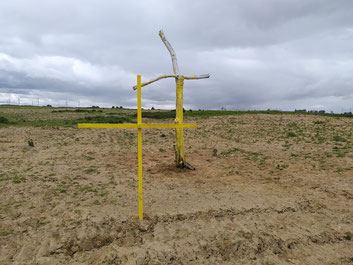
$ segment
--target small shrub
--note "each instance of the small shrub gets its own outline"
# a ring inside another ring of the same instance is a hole
[[[163,119],[170,119],[175,118],[175,112],[171,111],[159,111],[155,112],[144,112],[142,113],[142,117],[146,118]]]
[[[349,241],[352,240],[353,234],[349,232],[347,232],[344,237],[344,239],[349,240]]]
[[[296,137],[297,135],[293,132],[291,131],[287,133],[287,137]]]
[[[92,203],[95,205],[101,205],[101,202],[98,200],[96,200]]]
[[[0,116],[0,123],[3,123],[8,124],[9,122],[7,118]]]
[[[346,139],[338,135],[337,135],[333,137],[333,141],[340,142],[346,142]]]
[[[277,164],[276,168],[280,170],[282,170],[288,168],[289,165],[285,164]]]
[[[27,181],[26,180],[26,178],[22,176],[15,175],[13,178],[13,183],[17,184],[23,182]]]
[[[34,143],[32,139],[30,139],[28,140],[28,144],[30,147],[34,147]]]
[[[345,157],[345,154],[339,150],[336,155],[336,157],[340,158]]]

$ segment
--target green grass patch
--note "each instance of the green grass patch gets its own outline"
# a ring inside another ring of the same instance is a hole
[[[82,185],[84,186],[80,186],[79,190],[84,193],[89,192],[91,192],[96,193],[97,191],[98,190],[91,185]]]
[[[9,180],[12,178],[6,174],[2,173],[0,175],[0,181],[4,181]]]
[[[42,127],[46,126],[53,127],[76,127],[78,123],[136,123],[136,109],[110,108],[70,108],[58,107],[54,108],[49,106],[44,107],[32,106],[0,105],[0,127],[13,126],[37,126]],[[353,115],[329,114],[299,113],[273,110],[261,111],[237,111],[215,110],[184,110],[184,116],[192,118],[196,117],[205,118],[216,116],[225,116],[267,114],[274,115],[311,115],[335,117],[339,118],[344,116],[353,117]],[[174,119],[176,115],[175,110],[143,110],[142,117],[156,119]],[[290,123],[289,128],[294,131],[299,127],[296,123]],[[320,124],[324,121],[317,120],[313,124]],[[81,116],[85,114],[89,115],[86,118]]]
[[[84,173],[89,174],[95,173],[99,173],[96,167],[91,167],[86,169],[85,168]]]
[[[242,149],[236,148],[233,148],[226,150],[220,153],[220,156],[228,156],[236,152],[244,152],[244,150]]]
[[[338,135],[336,135],[333,137],[333,141],[340,142],[345,142],[348,141],[344,138]]]
[[[117,117],[107,116],[91,116],[80,119],[75,120],[75,123],[131,123],[136,122],[130,118],[132,117],[126,116]]]
[[[158,111],[148,112],[144,111],[143,113],[142,111],[142,117],[145,118],[162,119],[174,119],[176,115],[176,112],[174,111]]]
[[[297,135],[293,132],[291,131],[287,133],[287,137],[296,137]]]
[[[5,237],[13,233],[13,231],[9,230],[7,231],[0,231],[0,237]]]
[[[9,123],[8,119],[4,117],[0,116],[0,123],[7,124]]]
[[[103,110],[89,109],[65,109],[61,110],[54,110],[51,112],[56,113],[70,112],[79,113],[77,112],[81,113],[83,112],[86,113],[90,113],[103,112]]]
[[[26,181],[26,178],[23,176],[21,176],[15,175],[12,180],[14,184],[15,183],[16,184],[21,183]]]
[[[76,127],[78,123],[119,123],[117,124],[124,123],[135,123],[135,120],[128,116],[115,117],[107,116],[87,116],[87,117],[75,119],[59,120],[41,120],[29,121],[21,122],[21,121],[13,123],[11,124],[18,126],[29,126],[42,127],[46,126],[53,127]]]

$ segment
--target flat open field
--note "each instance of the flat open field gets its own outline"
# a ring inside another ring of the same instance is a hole
[[[186,116],[186,123],[195,122],[200,126],[196,129],[185,129],[185,149],[188,161],[196,167],[195,171],[176,169],[174,165],[174,129],[144,129],[143,135],[144,204],[145,221],[138,221],[137,184],[137,132],[133,129],[78,129],[72,126],[76,120],[96,120],[87,116],[98,116],[103,121],[111,117],[125,121],[133,120],[135,111],[120,109],[83,112],[51,108],[28,108],[2,107],[0,116],[6,117],[10,124],[0,126],[0,264],[224,264],[353,264],[353,118],[298,114],[247,113],[221,116],[203,115]],[[144,118],[144,122],[172,122],[168,119]],[[34,146],[27,144],[31,138]]]

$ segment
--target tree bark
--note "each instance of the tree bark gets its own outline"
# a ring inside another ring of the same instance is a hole
[[[177,76],[175,75],[164,75],[159,77],[158,77],[147,82],[141,84],[141,87],[148,85],[159,80],[166,78],[177,78]],[[137,88],[137,86],[135,86],[134,85],[133,90],[136,90]]]
[[[176,55],[174,51],[174,50],[169,42],[166,38],[162,29],[161,31],[160,29],[159,34],[159,35],[162,41],[165,45],[169,52],[171,56],[172,61],[173,71],[175,75],[179,75],[180,74],[177,61]]]
[[[184,78],[183,76],[179,76],[176,80],[176,114],[175,123],[180,124],[184,123],[183,122],[183,88]],[[184,168],[186,160],[185,158],[184,151],[184,145],[183,128],[177,128],[176,131],[176,139],[175,156],[176,166],[180,168]]]

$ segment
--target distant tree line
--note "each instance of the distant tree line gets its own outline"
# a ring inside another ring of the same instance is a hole
[[[304,113],[322,114],[335,114],[331,111],[330,113],[326,113],[326,111],[324,110],[308,110],[308,111],[305,109],[295,109],[295,112]],[[350,116],[353,116],[352,112],[344,112],[342,113],[338,115]]]

